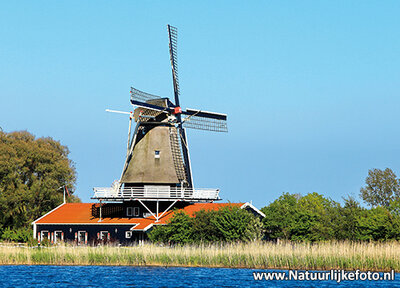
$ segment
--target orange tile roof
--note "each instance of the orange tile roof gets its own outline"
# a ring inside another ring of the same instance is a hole
[[[189,216],[193,216],[195,212],[197,212],[201,210],[211,210],[215,211],[220,209],[220,208],[228,206],[235,206],[239,207],[243,205],[245,203],[194,203],[196,204],[189,205],[179,210],[182,210],[188,214]]]
[[[236,206],[240,207],[244,203],[197,203],[189,205],[181,209],[168,211],[156,222],[153,216],[145,218],[131,218],[103,217],[100,223],[99,218],[92,216],[91,208],[94,203],[66,203],[61,205],[35,221],[32,223],[39,224],[115,224],[119,225],[123,224],[135,226],[132,230],[142,230],[152,224],[164,224],[178,211],[182,211],[182,210],[190,216],[193,216],[195,212],[202,210],[217,210],[223,207],[229,206]]]

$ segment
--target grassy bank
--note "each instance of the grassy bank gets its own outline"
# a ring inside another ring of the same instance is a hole
[[[204,246],[164,247],[148,244],[138,247],[113,247],[109,246],[89,247],[60,246],[37,249],[7,246],[0,247],[0,265],[19,264],[80,265],[97,265],[178,266],[229,267],[259,268],[308,269],[354,269],[384,271],[392,269],[400,271],[400,242],[376,243],[331,242],[314,244],[300,243],[283,243],[279,244],[267,243],[258,243]]]

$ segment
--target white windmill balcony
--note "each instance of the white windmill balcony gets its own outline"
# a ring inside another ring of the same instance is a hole
[[[161,199],[165,200],[169,199],[178,200],[178,199],[194,201],[213,200],[220,200],[219,195],[219,189],[207,188],[186,188],[163,186],[147,186],[143,187],[132,187],[126,188],[104,187],[97,187],[93,188],[94,192],[92,199],[115,200],[123,200],[146,199]]]

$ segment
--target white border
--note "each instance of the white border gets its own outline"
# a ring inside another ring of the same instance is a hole
[[[58,206],[44,215],[39,218],[35,220],[31,223],[32,225],[35,224],[37,224],[35,223],[49,214],[53,212],[62,206],[66,204],[67,203],[62,203],[62,204]]]
[[[267,216],[266,215],[250,203],[248,202],[245,203],[239,208],[244,209],[248,207],[249,207],[262,216],[263,218]]]

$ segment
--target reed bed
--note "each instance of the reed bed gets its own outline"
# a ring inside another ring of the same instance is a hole
[[[7,246],[0,246],[0,265],[12,265],[19,264],[34,265],[38,264],[51,265],[123,265],[146,266],[177,266],[210,267],[251,268],[262,269],[270,268],[283,269],[314,269],[319,270],[336,269],[388,271],[392,269],[400,271],[400,242],[371,243],[353,242],[301,243],[284,242],[279,244],[266,242],[254,242],[245,244],[230,244],[164,247],[152,244],[146,244],[141,246],[127,247],[107,246],[89,247],[63,245],[38,248]]]

